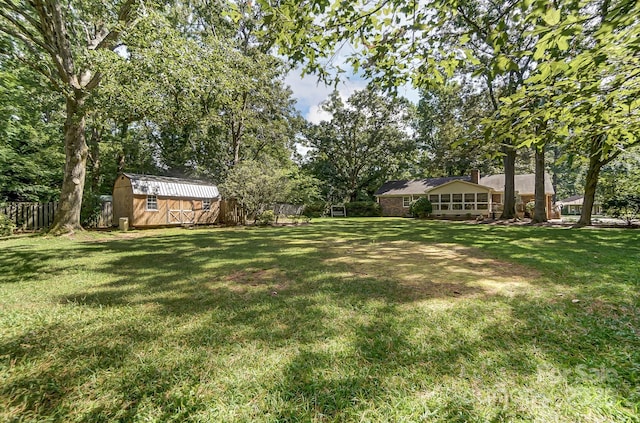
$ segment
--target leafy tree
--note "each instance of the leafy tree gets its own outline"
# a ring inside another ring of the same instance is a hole
[[[284,201],[289,190],[289,181],[284,171],[273,166],[269,163],[246,160],[231,169],[225,181],[221,186],[222,193],[227,198],[235,199],[245,212],[247,217],[257,219],[263,212],[276,203]]]
[[[85,179],[88,150],[85,138],[86,101],[99,84],[102,76],[92,59],[98,51],[109,51],[116,48],[121,34],[134,24],[140,2],[129,0],[110,2],[63,0],[0,0],[0,31],[10,37],[12,43],[4,48],[3,54],[13,57],[27,64],[46,78],[50,87],[64,97],[66,105],[66,116],[64,131],[65,167],[59,206],[51,232],[56,233],[80,229],[80,212]]]
[[[328,77],[329,73],[326,59],[333,56],[338,43],[351,43],[355,48],[346,60],[354,69],[390,88],[410,80],[416,87],[423,88],[442,84],[459,70],[477,76],[476,83],[486,87],[493,112],[497,114],[501,105],[500,98],[514,92],[523,82],[531,68],[533,61],[528,52],[534,47],[537,37],[533,31],[534,25],[525,18],[531,10],[543,7],[542,2],[493,2],[484,0],[407,2],[402,0],[362,0],[341,4],[342,7],[329,7],[330,2],[322,0],[283,0],[273,7],[266,1],[259,2],[265,9],[273,30],[279,34],[280,51],[296,62],[306,61],[308,70],[318,72],[321,77]],[[505,192],[503,218],[515,217],[514,175],[516,155],[515,140],[503,137],[500,149],[504,158]]]
[[[288,162],[300,119],[294,109],[290,91],[283,83],[285,69],[281,61],[256,49],[238,46],[237,41],[194,31],[182,33],[167,17],[156,15],[151,26],[140,26],[131,35],[127,56],[120,59],[110,73],[115,76],[103,87],[104,95],[114,111],[128,121],[145,130],[148,143],[156,148],[156,158],[167,173],[206,177],[216,180],[223,180],[230,169],[245,159],[258,160],[270,157],[284,164]]]
[[[458,176],[466,174],[475,167],[485,173],[493,170],[491,157],[496,146],[482,143],[484,128],[481,122],[487,115],[487,111],[491,109],[486,94],[471,92],[468,84],[463,85],[452,83],[423,91],[417,109],[416,124],[417,140],[420,153],[416,169],[412,172],[414,177]]]
[[[317,178],[322,180],[329,192],[334,198],[355,201],[362,190],[366,190],[369,195],[387,179],[402,171],[416,148],[415,142],[408,133],[412,117],[412,109],[405,99],[384,97],[372,87],[354,93],[345,104],[336,91],[323,106],[324,110],[332,115],[332,119],[310,127],[306,134],[306,141],[311,148],[311,167],[315,169]]]
[[[640,125],[638,98],[640,91],[640,60],[639,55],[640,23],[636,18],[640,10],[638,1],[623,1],[593,0],[582,4],[562,3],[543,9],[538,8],[530,19],[537,19],[536,33],[541,37],[532,56],[538,64],[521,89],[505,101],[512,105],[512,109],[520,112],[520,118],[516,125],[511,124],[512,129],[518,130],[518,126],[528,126],[533,119],[552,122],[546,130],[570,146],[570,150],[579,152],[588,160],[584,188],[585,201],[579,223],[589,225],[600,172],[603,168],[626,150],[640,143],[638,136]],[[537,98],[538,105],[529,111],[525,105]],[[544,139],[547,134],[538,134]]]
[[[615,217],[624,218],[630,225],[632,220],[640,218],[640,149],[636,148],[622,154],[616,159],[602,169],[598,191],[599,198],[601,199],[605,212]]]
[[[607,200],[603,205],[607,213],[608,214],[614,217],[624,219],[627,223],[627,225],[631,226],[634,220],[640,219],[640,194],[632,195],[628,194]]]
[[[0,201],[48,202],[57,199],[62,176],[64,158],[59,140],[59,129],[63,120],[62,105],[51,93],[41,90],[41,77],[19,62],[7,60],[0,63],[0,168],[2,172],[0,179]]]

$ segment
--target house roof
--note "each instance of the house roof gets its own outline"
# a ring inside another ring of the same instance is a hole
[[[200,180],[160,176],[144,175],[128,173],[123,174],[130,179],[134,195],[154,195],[167,197],[186,198],[197,198],[208,199],[221,197],[218,188],[214,185],[208,182]]]
[[[533,195],[535,192],[535,174],[524,174],[522,175],[515,175],[515,190],[521,195]],[[505,174],[497,174],[495,175],[491,175],[480,178],[479,183],[480,185],[484,185],[490,187],[497,192],[504,192]],[[545,173],[545,194],[552,195],[555,193],[553,186],[552,180],[550,175]]]
[[[574,205],[583,205],[584,199],[583,195],[575,195],[564,199],[560,200],[556,202],[562,204],[563,206]]]
[[[405,180],[389,181],[384,184],[376,191],[375,196],[387,195],[417,195],[426,193],[429,190],[444,184],[457,180],[466,181],[470,180],[470,176],[457,176],[455,177],[427,178],[425,179]]]

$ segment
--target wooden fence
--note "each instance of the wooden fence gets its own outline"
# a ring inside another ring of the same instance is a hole
[[[0,208],[0,212],[8,217],[11,221],[15,223],[17,230],[28,231],[35,231],[48,228],[53,222],[58,205],[58,202],[42,203],[36,203],[19,202],[15,203],[8,203]],[[113,223],[112,218],[113,211],[112,202],[102,202],[102,209],[100,214],[96,217],[95,221],[88,225],[88,227],[96,227],[100,228],[111,227]]]
[[[7,216],[10,220],[14,222],[18,230],[38,230],[46,228],[50,226],[54,219],[58,204],[57,202],[43,203],[9,203],[0,208],[0,212]]]

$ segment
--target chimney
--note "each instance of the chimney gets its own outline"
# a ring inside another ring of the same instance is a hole
[[[472,169],[471,172],[471,182],[479,185],[480,173],[479,169]]]

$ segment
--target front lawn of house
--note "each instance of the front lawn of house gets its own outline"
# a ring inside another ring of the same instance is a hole
[[[0,421],[199,421],[222,422],[330,421],[479,421],[599,422],[640,421],[640,234],[637,230],[512,227],[399,219],[326,219],[305,226],[268,228],[178,229],[81,234],[73,238],[28,237],[0,240]]]

